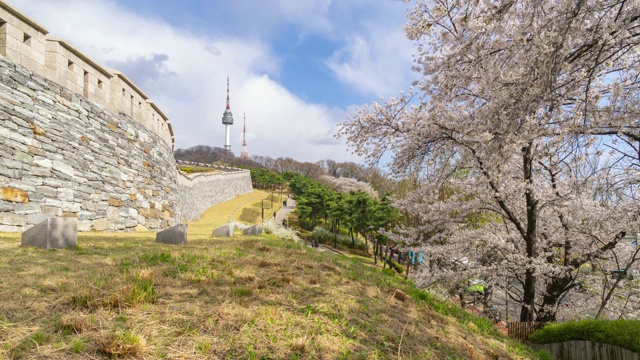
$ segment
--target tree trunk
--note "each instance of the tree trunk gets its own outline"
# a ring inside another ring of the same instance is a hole
[[[603,286],[603,291],[601,303],[597,313],[594,319],[601,320],[604,314],[604,311],[608,302],[615,291],[617,289],[618,285],[622,279],[620,278],[616,279],[616,280],[608,291],[606,291],[606,284],[608,281],[605,274],[605,281],[604,279],[605,284]]]
[[[349,231],[350,237],[351,235],[352,244],[351,248],[354,249],[355,249],[355,241],[354,232],[353,228],[350,228]]]
[[[527,221],[526,233],[524,237],[526,246],[527,258],[534,260],[537,256],[537,229],[538,211],[537,207],[538,203],[534,196],[530,190],[526,190],[525,194]],[[535,270],[530,263],[525,271],[525,278],[523,292],[523,302],[521,310],[521,321],[533,321],[535,305],[536,285],[536,279]],[[527,146],[523,148],[523,179],[528,186],[533,184],[532,178],[533,174],[532,169],[532,150],[533,144],[531,141]]]
[[[378,254],[378,250],[379,246],[378,242],[374,242],[373,247],[374,245],[373,252],[374,260],[374,264],[378,265],[377,264]]]
[[[543,298],[542,304],[537,311],[536,321],[549,323],[556,321],[556,316],[558,304],[560,300],[574,285],[574,279],[569,276],[557,276],[552,278],[546,288],[546,292]]]
[[[367,254],[369,254],[368,247],[368,240],[366,235],[367,235],[366,231],[363,231],[363,235],[365,240],[365,250]]]

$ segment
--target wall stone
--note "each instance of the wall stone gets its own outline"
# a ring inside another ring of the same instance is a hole
[[[0,190],[0,231],[23,231],[50,216],[78,217],[78,230],[126,230],[142,225],[150,229],[163,229],[174,225],[179,217],[177,174],[176,166],[171,147],[155,133],[125,114],[114,114],[103,107],[5,59],[0,57],[0,163]]]
[[[180,173],[178,177],[179,205],[179,212],[181,215],[181,221],[184,222],[198,219],[206,209],[212,206],[234,198],[239,195],[253,191],[250,174],[250,171],[237,169],[229,170],[227,167],[227,172],[215,173],[210,173],[188,174]]]

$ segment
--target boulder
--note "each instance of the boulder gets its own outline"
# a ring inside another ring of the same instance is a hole
[[[243,235],[261,235],[263,231],[263,227],[262,226],[254,225],[252,226],[247,228],[242,231]]]
[[[212,236],[215,237],[228,237],[233,236],[234,230],[234,224],[233,222],[229,222],[229,223],[222,226],[212,231]]]
[[[178,224],[174,226],[161,231],[156,234],[156,242],[167,244],[181,245],[187,243],[187,224]]]
[[[51,217],[39,223],[22,233],[22,237],[21,246],[31,246],[49,249],[58,249],[71,248],[77,246],[77,238],[78,218],[63,217],[57,218]]]

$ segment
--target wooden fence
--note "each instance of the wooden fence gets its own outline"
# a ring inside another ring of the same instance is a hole
[[[517,340],[522,341],[526,340],[530,334],[536,330],[543,328],[546,324],[542,322],[508,322],[508,335],[509,337]]]
[[[527,342],[530,347],[537,351],[546,350],[557,360],[640,360],[640,355],[628,350],[616,346],[588,341],[581,341],[576,340],[564,342],[545,344],[535,344]]]

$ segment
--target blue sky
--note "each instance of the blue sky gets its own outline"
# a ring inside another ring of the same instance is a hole
[[[353,109],[383,97],[390,97],[405,89],[416,76],[411,70],[414,48],[403,33],[407,4],[398,0],[208,0],[10,0],[9,2],[45,27],[54,35],[64,39],[99,63],[122,72],[136,83],[170,117],[176,137],[176,149],[198,145],[223,146],[224,130],[221,119],[225,104],[227,73],[231,82],[231,108],[236,123],[231,128],[232,151],[238,156],[241,150],[243,113],[246,112],[249,155],[288,156],[301,161],[335,160],[340,161],[360,161],[349,153],[343,139],[335,139],[336,124],[345,120]]]

